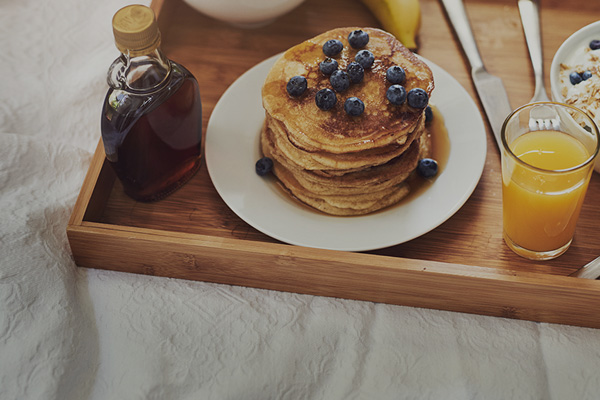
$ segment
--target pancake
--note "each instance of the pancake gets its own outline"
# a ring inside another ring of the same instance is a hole
[[[284,124],[290,141],[297,147],[309,152],[322,151],[341,153],[356,152],[397,143],[403,143],[407,134],[413,130],[422,115],[422,109],[416,109],[405,104],[396,107],[385,98],[389,84],[386,79],[386,72],[389,67],[399,65],[406,71],[406,81],[402,84],[408,91],[418,87],[423,89],[430,95],[434,87],[432,72],[428,66],[407,49],[392,35],[382,30],[371,28],[359,28],[369,34],[370,40],[364,48],[375,54],[375,61],[372,67],[365,70],[365,78],[359,84],[351,84],[348,90],[337,94],[338,100],[333,110],[323,111],[315,106],[315,93],[321,89],[331,87],[328,77],[319,70],[319,63],[325,59],[322,48],[324,43],[331,39],[337,39],[344,43],[344,50],[335,57],[341,70],[345,70],[358,51],[349,45],[347,39],[349,33],[358,28],[351,27],[331,30],[301,43],[285,52],[270,70],[262,89],[263,105],[268,115]],[[305,76],[309,87],[299,98],[293,98],[287,94],[286,85],[290,78],[297,75]],[[361,98],[365,105],[365,111],[359,118],[348,116],[343,109],[344,99],[353,96]]]
[[[399,201],[409,193],[410,189],[406,183],[402,182],[395,186],[387,189],[351,195],[343,195],[337,194],[325,195],[312,193],[306,187],[299,183],[295,175],[273,158],[273,171],[285,189],[289,191],[291,195],[307,205],[325,213],[333,215],[345,216],[366,214],[391,205]],[[265,155],[273,157],[266,148]]]
[[[275,62],[266,79],[262,89],[262,96],[266,117],[260,137],[262,155],[273,160],[273,173],[290,194],[307,205],[328,214],[344,216],[367,214],[395,204],[411,192],[406,180],[414,174],[419,160],[429,155],[430,143],[425,126],[425,108],[412,108],[408,104],[394,105],[385,97],[390,84],[386,77],[387,68],[399,64],[404,70],[407,78],[401,83],[407,92],[414,88],[420,88],[430,95],[434,87],[431,69],[391,35],[378,29],[362,28],[369,36],[369,42],[363,49],[371,51],[375,57],[373,66],[366,69],[363,81],[350,84],[349,88],[341,93],[336,93],[337,103],[331,110],[323,111],[315,104],[315,95],[318,90],[332,87],[328,77],[319,70],[319,63],[325,59],[323,44],[330,39],[339,39],[344,45],[344,50],[334,58],[338,61],[338,69],[345,70],[358,51],[350,46],[347,39],[349,33],[359,28],[336,28],[289,49]],[[290,78],[298,75],[305,76],[308,88],[299,96],[293,97],[287,93],[286,87]],[[365,104],[364,112],[357,116],[349,116],[342,105],[347,97],[359,97]]]
[[[315,209],[330,215],[343,216],[354,216],[368,214],[390,206],[399,202],[410,193],[410,187],[405,183],[401,183],[392,191],[383,191],[366,194],[359,198],[356,197],[350,198],[343,196],[315,196],[309,192],[304,191],[302,187],[298,185],[294,177],[284,172],[280,174],[282,182],[291,192],[299,200]]]
[[[284,124],[268,116],[266,122],[269,135],[275,143],[275,146],[290,160],[300,167],[310,170],[325,170],[348,171],[360,169],[385,163],[401,154],[409,147],[412,142],[423,134],[424,130],[424,117],[422,117],[412,131],[408,132],[403,141],[376,148],[371,148],[366,150],[348,153],[331,153],[324,151],[319,151],[309,152],[296,146],[290,141]]]
[[[428,153],[428,146],[425,138],[413,141],[406,151],[400,155],[383,164],[361,169],[349,171],[342,174],[331,174],[326,171],[313,171],[304,169],[293,163],[279,151],[269,133],[271,129],[265,124],[261,136],[262,153],[280,164],[279,169],[285,168],[288,173],[292,174],[299,185],[308,192],[319,195],[358,195],[388,189],[403,182],[415,169],[419,159]],[[274,174],[279,177],[277,167]]]

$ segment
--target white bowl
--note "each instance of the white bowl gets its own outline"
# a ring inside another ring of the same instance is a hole
[[[550,72],[551,93],[553,101],[564,102],[565,99],[561,92],[560,66],[562,63],[573,64],[573,60],[583,55],[584,48],[588,47],[591,40],[596,39],[600,39],[600,20],[582,28],[574,33],[564,41],[555,54],[552,62]],[[595,170],[600,173],[600,161],[596,161]],[[595,119],[596,124],[600,127],[600,112]]]
[[[280,16],[287,13],[302,3],[305,0],[183,0],[190,6],[200,12],[210,17],[241,27],[250,28],[263,26],[271,22]]]

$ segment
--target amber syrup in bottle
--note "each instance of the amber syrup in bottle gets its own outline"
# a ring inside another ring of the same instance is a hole
[[[200,167],[202,128],[202,109],[198,83],[191,73],[184,67],[166,58],[160,49],[160,36],[153,11],[146,6],[132,5],[119,10],[113,19],[113,30],[117,46],[122,54],[111,66],[108,75],[109,88],[103,105],[101,125],[102,138],[107,159],[121,182],[127,195],[138,201],[153,201],[161,199],[178,189],[190,179]]]

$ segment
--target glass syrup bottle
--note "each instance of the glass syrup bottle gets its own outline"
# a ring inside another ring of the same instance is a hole
[[[101,131],[106,157],[122,184],[126,194],[137,201],[154,201],[166,197],[187,182],[200,167],[202,130],[202,109],[198,83],[192,74],[181,65],[166,58],[160,48],[160,34],[154,13],[150,8],[140,5],[131,5],[120,9],[113,17],[113,31],[116,45],[121,54],[108,69],[107,81],[110,87],[106,95],[102,110]]]

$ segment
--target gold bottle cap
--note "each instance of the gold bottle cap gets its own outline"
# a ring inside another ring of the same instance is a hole
[[[154,12],[148,7],[141,5],[129,5],[116,12],[112,21],[116,47],[123,53],[133,56],[145,54],[155,50],[160,44],[160,34]]]

